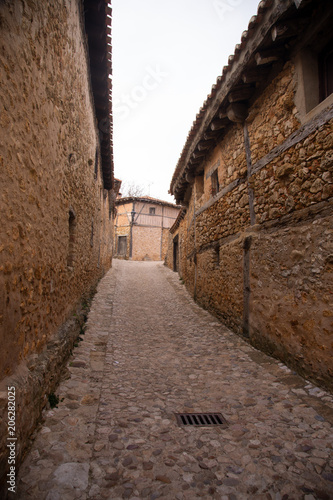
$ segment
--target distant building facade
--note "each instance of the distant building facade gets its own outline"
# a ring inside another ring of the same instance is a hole
[[[179,211],[179,207],[171,203],[149,197],[128,197],[116,199],[116,204],[117,212],[115,220],[115,247],[114,251],[115,257],[120,258],[136,260],[150,260],[155,261],[164,260],[167,251],[168,233],[170,228],[176,219]]]
[[[308,0],[264,1],[259,4],[257,16],[253,17],[242,37],[193,124],[172,179],[170,191],[184,208],[171,229],[167,257],[168,266],[178,272],[197,301],[218,316],[232,329],[259,347],[281,359],[304,374],[329,387],[333,388],[333,306],[332,283],[333,261],[332,231],[333,223],[333,70],[332,43],[333,4],[328,1],[319,2]]]
[[[6,395],[8,385],[16,388],[16,468],[20,461],[31,433],[50,394],[56,387],[63,361],[73,347],[71,325],[77,324],[73,314],[83,299],[88,297],[111,263],[113,247],[114,205],[116,194],[113,189],[111,90],[111,9],[107,0],[54,0],[50,2],[21,0],[0,2],[0,107],[0,171],[1,193],[0,280],[0,487],[7,469]]]

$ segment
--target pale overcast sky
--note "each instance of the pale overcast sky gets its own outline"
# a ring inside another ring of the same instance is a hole
[[[167,0],[113,0],[112,38],[113,42],[113,95],[115,176],[125,183],[133,183],[144,187],[145,194],[159,199],[175,202],[168,192],[172,176],[193,121],[228,59],[229,55],[234,53],[235,45],[240,42],[242,32],[247,29],[250,18],[257,13],[258,0]]]

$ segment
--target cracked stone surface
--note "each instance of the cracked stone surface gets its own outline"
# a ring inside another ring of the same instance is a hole
[[[100,283],[89,314],[86,333],[68,364],[68,377],[60,384],[57,393],[61,401],[56,409],[45,411],[43,423],[36,434],[32,447],[19,472],[17,498],[43,500],[164,499],[177,500],[203,498],[226,500],[256,499],[275,500],[328,500],[333,498],[333,399],[331,395],[293,373],[283,364],[256,350],[192,301],[177,275],[159,263],[114,261],[113,267]],[[228,427],[178,427],[174,413],[181,412],[220,412],[227,419]]]

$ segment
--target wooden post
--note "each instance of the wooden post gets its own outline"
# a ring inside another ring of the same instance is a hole
[[[130,260],[132,258],[133,248],[133,228],[135,212],[135,202],[133,202],[132,210],[131,214],[130,231],[130,241],[129,256]]]
[[[194,260],[195,270],[194,289],[194,298],[196,301],[197,285],[197,261],[196,242],[196,207],[195,203],[196,197],[196,185],[194,185],[194,197],[193,195],[194,209],[193,219],[194,229]]]
[[[160,250],[160,260],[162,260],[162,256],[163,242],[163,235],[164,219],[164,207],[162,204],[162,211],[161,228],[161,233]]]
[[[247,124],[244,122],[243,130],[244,134],[244,142],[246,155],[247,169],[247,179],[248,183],[250,178],[251,174],[252,167],[251,154],[250,144],[248,131]],[[249,201],[250,219],[251,225],[255,225],[255,221],[254,198],[254,193],[253,191],[248,184],[248,191]]]
[[[251,294],[250,285],[250,249],[252,240],[251,236],[245,238],[243,246],[243,300],[243,335],[249,339],[250,333],[250,292]]]

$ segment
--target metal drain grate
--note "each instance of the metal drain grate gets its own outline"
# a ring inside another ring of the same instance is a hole
[[[177,421],[178,425],[183,426],[193,426],[197,427],[210,426],[214,426],[227,427],[227,422],[224,418],[221,413],[181,413],[175,414]]]

